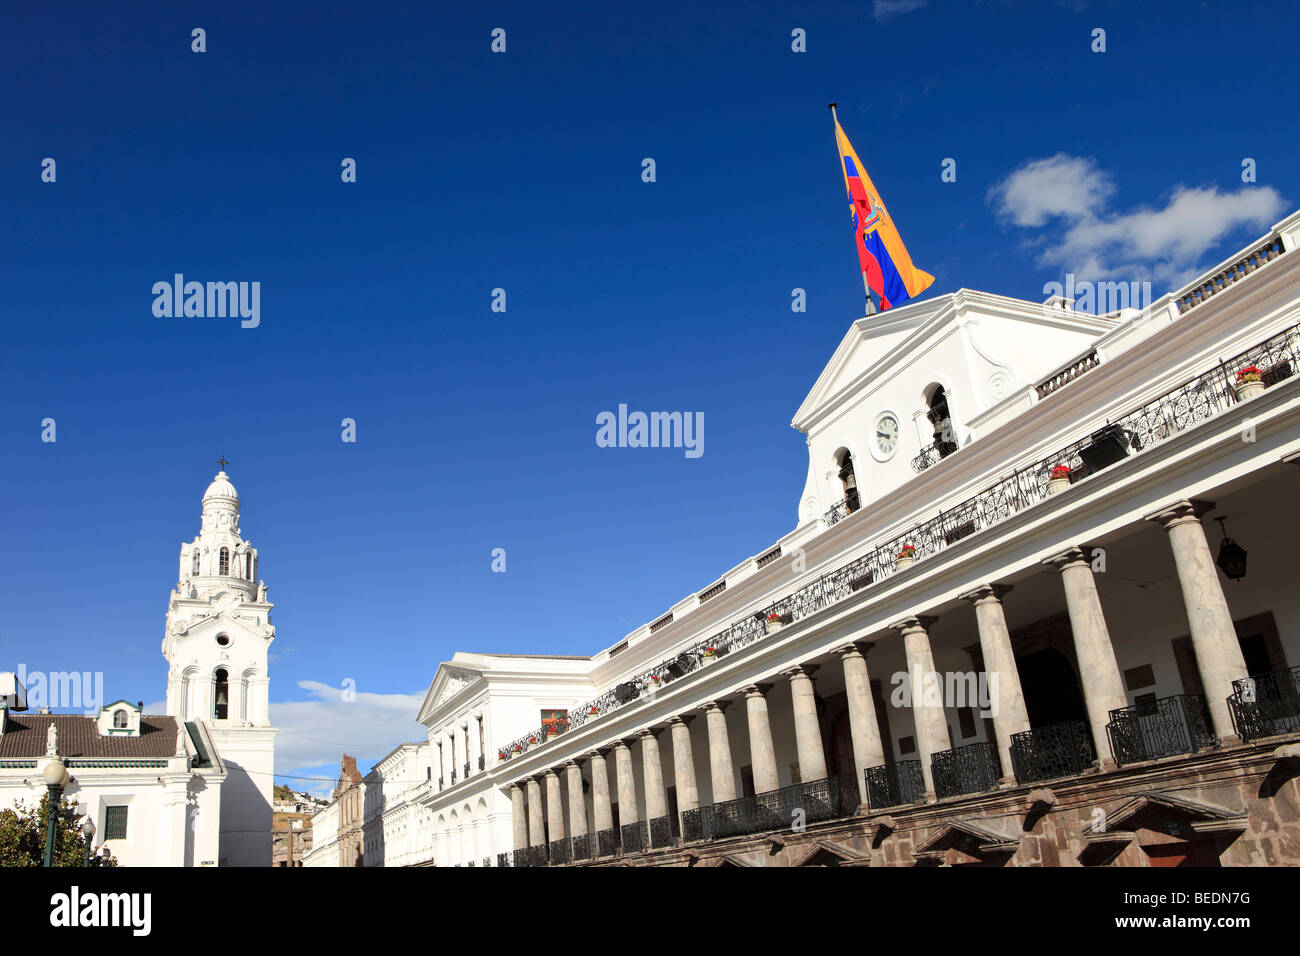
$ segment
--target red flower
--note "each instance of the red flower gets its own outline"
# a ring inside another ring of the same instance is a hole
[[[770,613],[767,617],[767,621],[771,623],[777,623],[781,622],[781,615],[774,613]]]
[[[908,545],[904,545],[897,555],[898,558],[909,558],[915,556],[916,550],[914,546]]]
[[[529,739],[529,743],[534,745],[537,741],[536,737],[530,737]]]
[[[1237,374],[1237,383],[1260,381],[1263,373],[1256,365],[1249,365],[1239,370]]]
[[[651,675],[649,679],[654,682],[659,682],[660,678],[656,675]]]
[[[1069,478],[1073,472],[1067,465],[1057,465],[1052,469],[1051,476],[1052,479]]]

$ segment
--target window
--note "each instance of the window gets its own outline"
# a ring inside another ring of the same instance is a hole
[[[227,672],[223,667],[215,672],[214,718],[222,720],[227,719],[229,702],[228,695],[229,690]]]
[[[193,552],[192,557],[192,576],[198,576],[200,569],[200,550],[196,547]]]
[[[226,576],[229,574],[230,562],[230,553],[228,548],[222,547],[219,554],[219,575]]]
[[[845,508],[847,513],[852,513],[859,509],[859,499],[853,462],[849,451],[845,450],[842,457],[839,461],[839,469],[838,476],[843,485],[845,498]]]
[[[105,826],[105,840],[126,839],[127,831],[128,806],[123,805],[106,807]]]
[[[218,634],[215,639],[217,644],[223,647],[229,646],[230,642],[231,642],[229,636],[225,634]]]
[[[113,725],[114,729],[127,729],[128,723],[127,712],[123,709],[119,709],[114,712],[113,719]]]

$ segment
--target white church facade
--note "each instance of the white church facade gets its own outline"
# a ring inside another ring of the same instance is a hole
[[[165,715],[143,715],[141,705],[118,700],[92,715],[29,713],[20,687],[0,702],[0,807],[38,803],[45,789],[41,771],[55,757],[65,765],[70,778],[63,793],[94,826],[96,849],[105,848],[123,865],[200,866],[270,866],[275,729],[269,719],[268,649],[274,637],[266,586],[256,582],[258,552],[240,535],[238,494],[223,469],[203,495],[200,534],[181,548],[178,579],[169,600],[161,651],[168,664]]]
[[[1143,308],[1092,316],[1059,297],[1040,304],[962,289],[854,322],[792,421],[807,437],[810,463],[794,530],[590,658],[529,659],[459,654],[441,666],[417,719],[429,730],[431,777],[402,798],[429,810],[419,842],[436,865],[1257,865],[1300,864],[1300,604],[1291,579],[1300,519],[1292,501],[1300,474],[1300,213],[1189,284]]]

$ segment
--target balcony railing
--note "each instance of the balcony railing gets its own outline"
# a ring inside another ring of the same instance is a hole
[[[1036,385],[1036,393],[1040,400],[1045,398],[1067,384],[1100,365],[1100,359],[1094,349],[1081,358],[1053,373]]]
[[[575,860],[588,860],[591,856],[591,838],[586,834],[573,837],[571,841],[572,849],[572,858]]]
[[[518,848],[513,851],[513,867],[527,867],[531,865],[531,859],[530,848]]]
[[[1088,727],[1085,723],[1078,721],[1067,721],[1011,735],[1010,752],[1014,774],[1018,783],[1022,784],[1076,775],[1088,768],[1096,758]]]
[[[497,867],[502,868],[508,868],[511,864],[511,853],[497,853]]]
[[[650,845],[654,847],[665,847],[673,845],[674,841],[672,830],[672,822],[670,816],[666,815],[649,820],[649,837]]]
[[[869,768],[864,772],[868,806],[873,810],[907,804],[925,802],[925,788],[921,762],[918,758]]]
[[[611,828],[596,832],[596,852],[598,857],[606,857],[615,855],[618,851],[618,831]]]
[[[1175,695],[1111,711],[1107,731],[1116,762],[1120,765],[1189,753],[1214,744],[1215,739],[1209,728],[1209,721],[1202,698],[1194,695]]]
[[[1234,693],[1227,699],[1236,731],[1246,742],[1278,734],[1300,732],[1300,666],[1289,669],[1260,675],[1233,682]]]
[[[940,799],[964,794],[984,792],[996,789],[1001,775],[1000,762],[996,745],[989,742],[982,742],[935,753],[932,757],[931,766],[936,798]]]
[[[624,824],[620,827],[621,833],[621,849],[624,854],[639,852],[648,846],[648,826],[642,821]]]
[[[682,840],[688,842],[709,839],[719,839],[773,830],[788,829],[794,825],[819,822],[852,815],[858,809],[858,790],[853,778],[834,776],[685,811],[682,815]]]
[[[572,846],[568,839],[562,839],[549,842],[549,860],[552,865],[563,865],[571,861]]]
[[[466,779],[470,776],[471,766],[470,762],[466,762],[463,767],[464,775],[462,779]]]
[[[977,494],[881,544],[870,551],[744,617],[626,682],[647,687],[655,675],[659,689],[694,672],[707,647],[715,647],[718,657],[766,637],[765,617],[774,613],[794,623],[855,593],[852,584],[868,578],[878,583],[896,572],[895,557],[905,544],[914,547],[916,560],[923,561],[963,538],[974,535],[1048,499],[1049,474],[1056,465],[1070,466],[1074,485],[1128,455],[1144,451],[1239,404],[1234,386],[1236,371],[1249,364],[1261,368],[1266,386],[1282,381],[1300,367],[1300,325],[1296,325],[1239,354],[1141,406],[1099,430],[1016,471]],[[559,730],[560,734],[643,698],[619,700],[612,689],[571,712]],[[544,737],[541,729],[514,740],[500,751],[505,760],[528,750]]]

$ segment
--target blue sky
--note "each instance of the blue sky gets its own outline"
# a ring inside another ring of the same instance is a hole
[[[1300,70],[1291,48],[1300,17],[1286,5],[1049,3],[896,1],[715,8],[657,3],[500,4],[466,14],[425,4],[222,4],[36,5],[11,13],[0,41],[0,282],[1,497],[7,531],[0,589],[0,669],[104,671],[108,699],[163,697],[162,625],[181,542],[198,533],[199,497],[225,453],[276,609],[271,690],[283,779],[330,775],[345,748],[366,766],[401,740],[420,737],[414,707],[439,663],[457,650],[591,654],[790,531],[807,466],[803,440],[788,421],[863,303],[827,103],[837,101],[842,122],[937,294],[967,286],[1036,300],[1065,273],[1152,282],[1156,296],[1231,252],[1300,203],[1292,96]],[[705,451],[597,448],[594,416],[618,407],[704,412]],[[152,285],[180,271],[193,280],[261,282],[261,321],[154,317]],[[362,697],[355,706],[336,700],[349,677]],[[357,183],[340,182],[342,158],[356,158]],[[506,549],[507,573],[491,573],[491,549]],[[341,442],[341,419],[356,419],[357,443]],[[57,443],[41,442],[42,419],[56,419]],[[807,290],[807,312],[790,311],[793,288]],[[207,52],[191,52],[192,28],[205,28]],[[490,52],[495,27],[506,30],[506,53]],[[957,182],[941,181],[943,159],[956,159]],[[41,182],[43,158],[56,160],[56,182]],[[1257,182],[1242,183],[1242,159],[1254,159]],[[494,288],[506,289],[506,312],[490,310]],[[791,51],[793,29],[806,30],[806,53]],[[1106,52],[1092,53],[1094,28],[1106,30]],[[641,181],[644,158],[656,160],[656,182]]]

